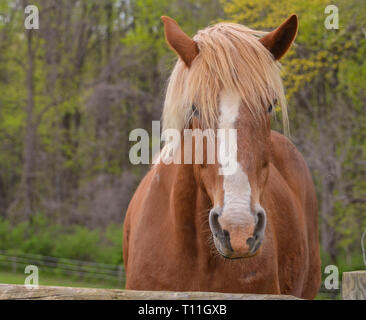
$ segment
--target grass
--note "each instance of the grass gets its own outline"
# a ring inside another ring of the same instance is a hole
[[[340,292],[336,293],[325,293],[321,292],[323,293],[318,293],[314,300],[342,300],[341,294]]]
[[[43,275],[39,274],[39,285],[52,286],[82,287],[91,288],[119,289],[123,289],[122,284],[112,284],[107,282],[99,281],[86,281],[75,279],[55,276],[49,275]],[[0,283],[5,284],[24,284],[25,279],[27,275],[25,274],[15,273],[3,271],[0,271]]]

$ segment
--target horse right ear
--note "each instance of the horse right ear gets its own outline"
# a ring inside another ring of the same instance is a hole
[[[276,60],[279,60],[287,51],[290,47],[294,40],[296,36],[298,28],[298,19],[296,14],[293,14],[286,20],[277,28],[271,32],[267,34],[259,40],[272,54]]]
[[[175,20],[171,18],[166,16],[162,16],[161,18],[164,24],[165,30],[165,34],[166,40],[168,44],[180,57],[184,61],[188,68],[190,67],[194,59],[198,55],[199,51],[198,47],[195,41],[194,41],[188,36],[183,32]]]

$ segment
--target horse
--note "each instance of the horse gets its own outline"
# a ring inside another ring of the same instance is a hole
[[[284,294],[312,300],[319,290],[321,281],[317,200],[311,174],[303,157],[288,137],[287,105],[280,73],[280,58],[290,49],[298,30],[298,18],[294,13],[278,27],[270,32],[256,31],[239,24],[221,22],[201,30],[191,39],[173,18],[162,16],[166,42],[177,55],[177,61],[168,81],[162,117],[163,128],[177,130],[184,139],[186,129],[201,130],[209,128],[225,130],[235,129],[236,144],[229,155],[234,164],[232,172],[225,174],[224,166],[220,161],[208,162],[208,156],[213,155],[217,161],[220,152],[208,153],[205,147],[212,138],[219,145],[224,141],[217,135],[208,137],[192,151],[192,156],[202,150],[202,162],[182,163],[156,161],[142,180],[131,200],[125,217],[123,239],[123,255],[126,274],[126,289],[143,290],[197,291],[233,293]],[[270,124],[276,105],[282,113],[285,134],[272,130]],[[185,151],[185,139],[172,152]]]

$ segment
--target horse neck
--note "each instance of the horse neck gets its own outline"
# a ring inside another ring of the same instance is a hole
[[[210,207],[210,201],[206,192],[197,183],[194,174],[193,165],[189,164],[179,164],[177,165],[171,165],[171,169],[175,172],[170,176],[173,177],[172,182],[170,199],[171,199],[170,207],[171,209],[170,215],[174,226],[174,232],[178,242],[193,245],[199,243],[207,244],[207,239],[210,231],[208,221],[208,214]]]

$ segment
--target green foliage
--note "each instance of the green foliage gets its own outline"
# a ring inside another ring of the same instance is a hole
[[[98,247],[100,240],[100,236],[98,232],[89,230],[87,228],[80,226],[74,226],[71,233],[61,234],[54,248],[55,256],[59,257],[63,257],[67,256],[73,259],[78,259],[88,261],[96,261],[98,253]]]
[[[110,224],[104,232],[98,229],[92,230],[80,225],[73,225],[65,227],[51,221],[43,214],[37,213],[30,222],[23,222],[13,226],[6,220],[0,217],[0,250],[5,250],[15,253],[23,253],[34,254],[79,260],[91,261],[115,265],[122,264],[122,225]]]

